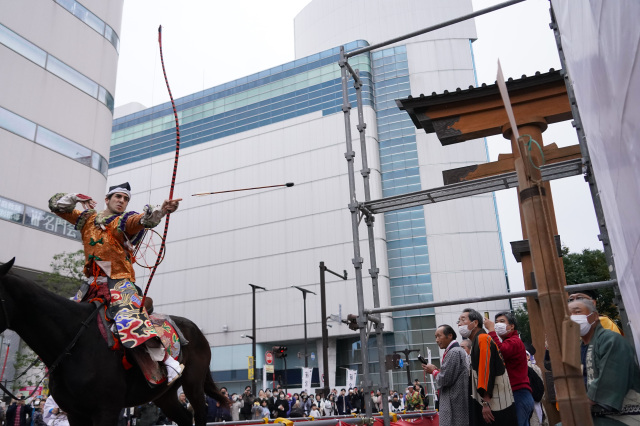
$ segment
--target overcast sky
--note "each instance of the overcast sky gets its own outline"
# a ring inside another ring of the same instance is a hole
[[[121,45],[115,101],[116,106],[137,102],[149,107],[169,100],[163,79],[157,45],[157,26],[163,25],[163,51],[173,95],[177,98],[294,60],[293,19],[310,1],[306,0],[247,0],[240,2],[201,0],[127,0],[124,6]],[[530,0],[475,19],[478,39],[473,46],[479,83],[494,84],[499,57],[505,77],[519,78],[522,74],[531,75],[537,71],[546,72],[551,68],[560,69],[553,33],[549,28],[549,2],[545,0]],[[580,251],[584,248],[603,248],[597,238],[598,230],[588,187],[581,176],[551,182],[559,231],[563,243],[573,251]],[[511,255],[509,242],[522,239],[516,192],[512,189],[496,193],[504,248],[511,287],[514,291],[523,290],[522,271]],[[544,134],[545,144],[555,142],[560,146],[577,144],[577,137],[569,122],[552,125]],[[511,151],[508,142],[501,137],[487,138],[492,161],[499,153]],[[495,0],[473,0],[474,10],[501,3]],[[420,93],[420,88],[413,88],[416,94]]]

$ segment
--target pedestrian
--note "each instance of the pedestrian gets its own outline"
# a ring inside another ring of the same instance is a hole
[[[462,338],[468,338],[472,341],[471,358],[471,386],[469,405],[469,424],[473,426],[477,425],[512,426],[517,424],[517,416],[511,388],[508,377],[507,371],[497,346],[493,340],[483,329],[483,316],[473,309],[468,308],[463,310],[458,321],[458,331]]]
[[[25,403],[27,402],[23,394],[17,394],[18,399],[13,402],[6,411],[6,422],[5,424],[13,426],[26,426],[29,424],[31,412],[31,406]]]
[[[49,395],[43,409],[43,418],[48,426],[69,426],[69,423],[66,412],[61,409],[55,401],[52,395]]]
[[[512,312],[501,312],[495,315],[495,323],[489,319],[484,320],[484,325],[489,334],[498,347],[508,373],[509,380],[513,394],[518,420],[518,426],[529,426],[529,420],[533,412],[535,403],[532,395],[532,391],[528,376],[528,366],[525,346],[519,336],[516,319]]]
[[[571,320],[579,324],[581,339],[581,362],[586,373],[587,385],[587,396],[590,401],[594,426],[616,424],[640,424],[640,370],[633,348],[630,343],[617,333],[603,328],[593,301],[584,299],[578,299],[569,303],[569,311],[571,315]]]
[[[252,420],[252,409],[254,401],[254,397],[251,392],[251,386],[246,386],[243,394],[241,398],[242,402],[242,405],[240,409],[240,421],[247,420]]]
[[[432,364],[423,365],[423,371],[434,376],[436,385],[438,389],[439,413],[439,424],[443,426],[469,426],[468,406],[469,372],[467,364],[467,356],[456,340],[457,335],[450,325],[445,324],[436,328],[435,338],[439,348],[445,350],[441,359],[441,366],[439,370]]]

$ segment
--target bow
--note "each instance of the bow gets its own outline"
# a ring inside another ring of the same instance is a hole
[[[176,129],[176,146],[174,164],[170,188],[169,200],[173,199],[173,195],[177,171],[179,155],[180,141],[179,121],[176,106],[172,95],[167,76],[163,58],[162,43],[162,26],[160,25],[158,29],[158,41],[162,68],[166,85],[171,102],[175,119]],[[166,241],[170,218],[170,212],[166,216],[165,225],[161,244],[156,261],[153,267],[144,292],[140,309],[142,311],[150,285],[158,266],[161,262],[164,256]]]

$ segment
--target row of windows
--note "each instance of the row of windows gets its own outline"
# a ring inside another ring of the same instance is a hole
[[[52,150],[98,171],[106,177],[108,170],[108,164],[106,159],[96,152],[39,125],[4,108],[0,107],[0,128],[4,129],[15,134]]]
[[[237,110],[227,112],[182,125],[181,134],[181,140],[184,147],[190,146],[282,121],[312,112],[329,110],[340,108],[341,102],[340,79],[336,79],[331,82],[331,86],[318,90],[321,85],[311,86],[288,95],[283,95],[263,101],[255,105],[248,105]],[[174,133],[173,128],[168,129],[112,146],[111,153],[111,167],[116,167],[174,150]],[[372,101],[368,92],[363,99],[364,105],[371,105]],[[350,101],[356,103],[354,90],[350,89]]]
[[[424,255],[428,255],[428,250],[427,246],[418,246],[416,247],[410,247],[394,249],[387,251],[388,255],[388,259],[392,259],[404,257],[408,257]]]
[[[182,109],[189,108],[217,99],[222,98],[268,84],[288,77],[331,64],[335,67],[338,59],[339,48],[335,48],[312,55],[281,65],[211,88],[178,99],[174,102]],[[114,120],[113,131],[171,114],[172,110],[171,102],[167,102],[139,112]],[[354,62],[370,71],[368,55],[360,55],[354,58]],[[366,42],[362,40],[347,43],[346,47],[352,49],[367,46]]]
[[[44,211],[0,196],[0,219],[8,221],[55,234],[59,236],[76,240],[81,240],[80,233],[74,229],[73,225],[52,213]]]
[[[69,66],[1,24],[0,25],[0,43],[55,75],[70,84],[106,105],[109,110],[113,113],[114,101],[113,96],[103,87],[81,73]]]
[[[117,52],[119,52],[119,37],[112,28],[101,19],[75,0],[53,0],[58,4],[98,33],[113,45]]]
[[[272,109],[289,106],[297,102],[320,96],[330,92],[324,88],[332,88],[336,91],[340,91],[339,81],[340,77],[338,72],[330,72],[318,77],[311,78],[293,83],[285,88],[264,87],[214,101],[178,112],[178,117],[182,125],[215,115],[221,116],[228,111],[241,112],[267,108]],[[115,145],[173,127],[174,123],[173,114],[158,118],[113,132],[111,145]],[[365,91],[365,96],[371,96],[371,82],[369,73],[364,73]],[[250,116],[252,112],[247,112],[245,116]],[[296,95],[295,101],[289,100]]]

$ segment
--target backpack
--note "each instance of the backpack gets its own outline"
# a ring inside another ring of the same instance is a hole
[[[532,395],[535,402],[540,402],[545,394],[544,384],[542,380],[533,368],[529,366],[528,369],[528,376],[530,384],[532,391]]]

